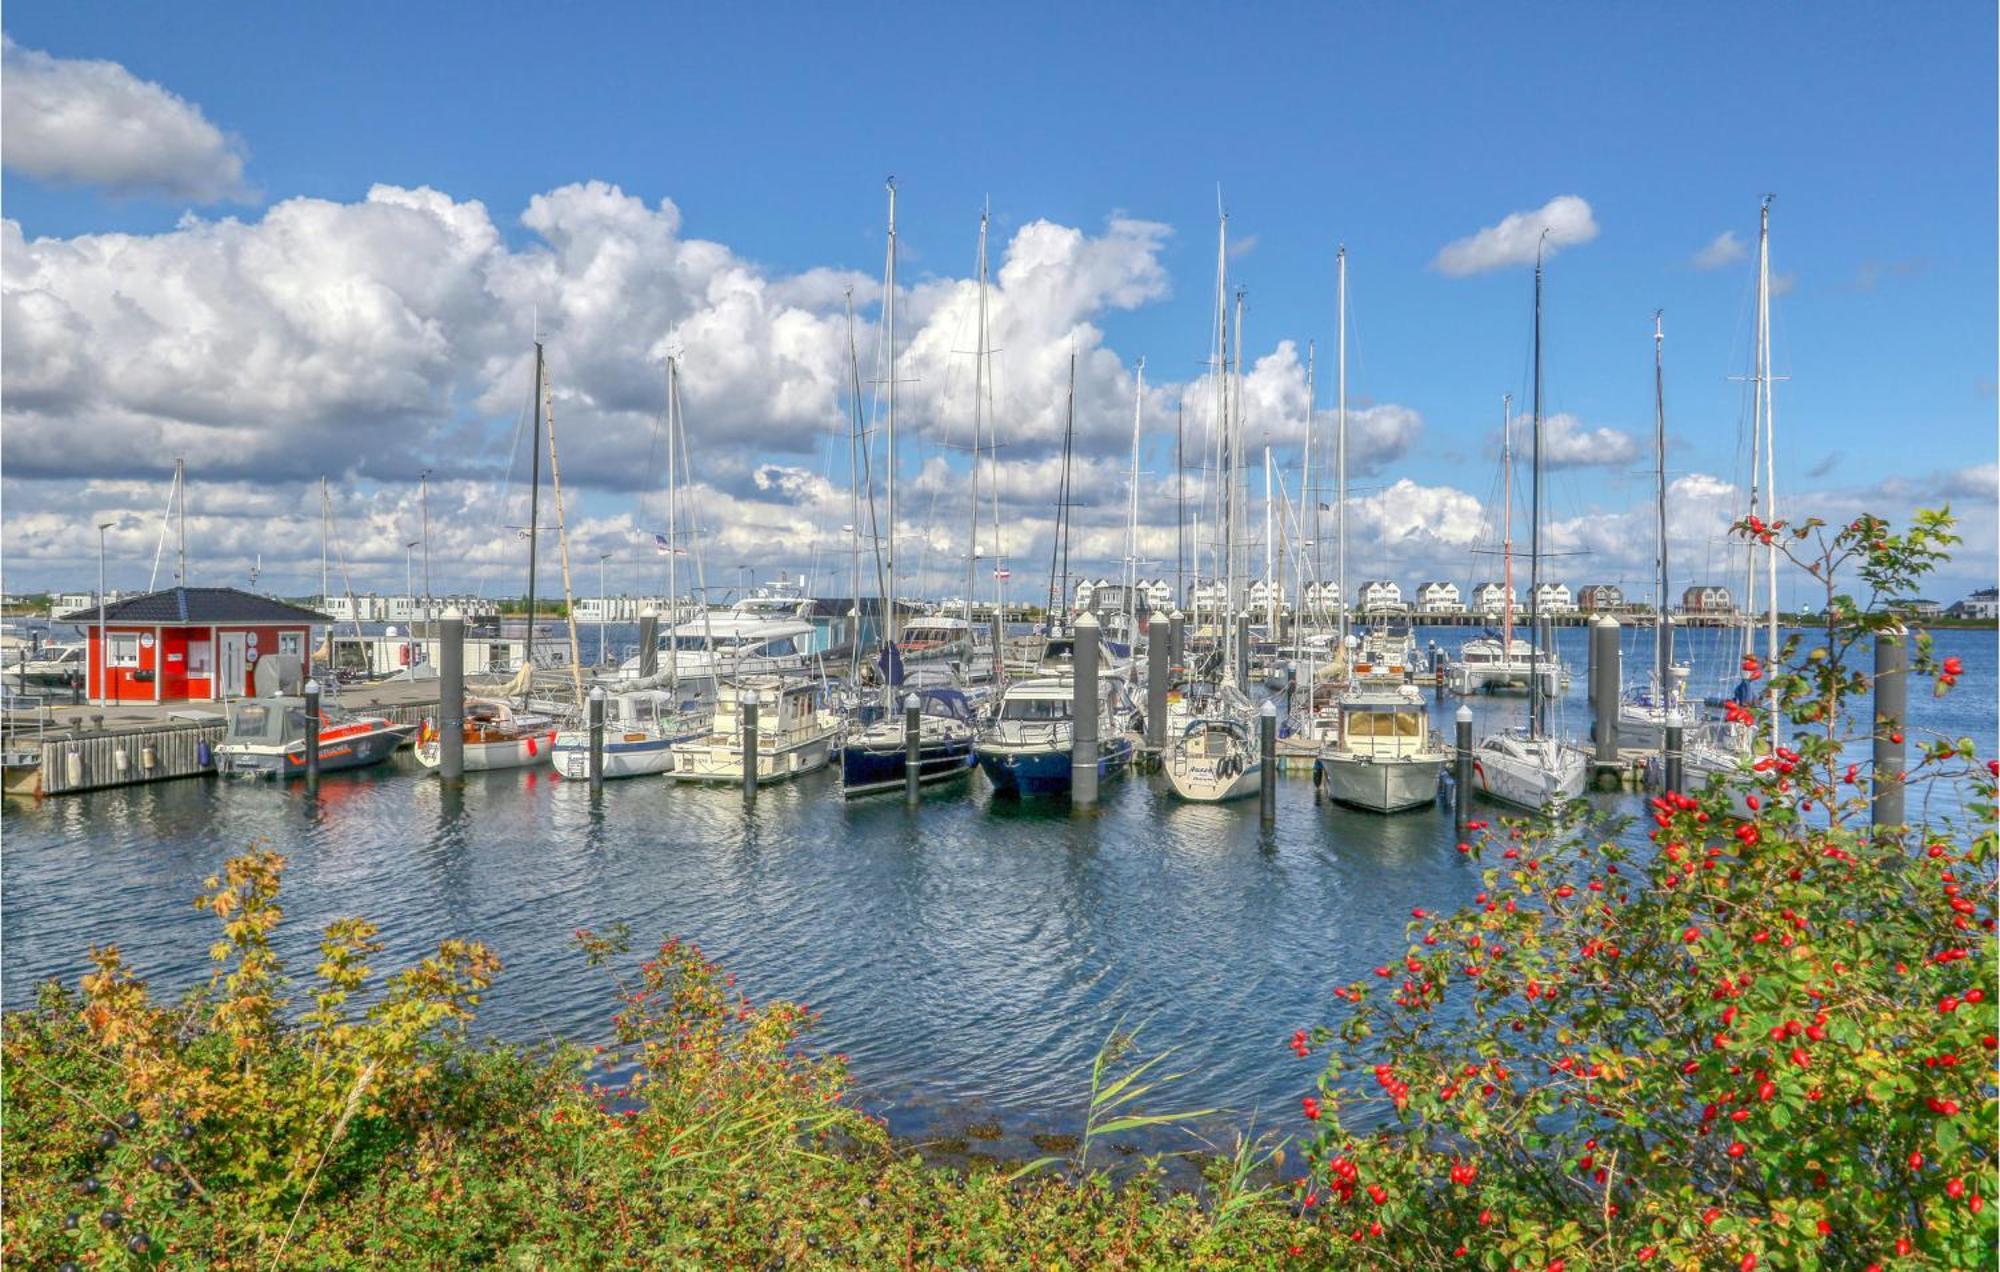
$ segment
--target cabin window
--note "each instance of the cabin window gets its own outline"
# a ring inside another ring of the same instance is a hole
[[[1069,719],[1071,703],[1067,699],[1016,698],[1003,701],[1000,718],[1004,720],[1025,721],[1056,721]]]
[[[109,666],[138,668],[140,661],[140,646],[138,633],[114,633],[109,635],[107,661]]]
[[[797,651],[793,638],[787,637],[766,642],[762,648],[762,655],[769,657],[778,657],[793,656]]]
[[[186,671],[189,676],[207,676],[212,674],[212,643],[206,640],[192,640],[187,643],[186,664]]]

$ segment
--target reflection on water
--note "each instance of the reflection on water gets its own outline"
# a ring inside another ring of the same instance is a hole
[[[572,929],[625,920],[643,940],[679,933],[731,967],[754,998],[792,997],[825,1013],[819,1045],[848,1053],[867,1100],[900,1130],[924,1133],[962,1117],[998,1115],[1015,1127],[1069,1123],[1081,1106],[1092,1053],[1115,1024],[1143,1022],[1150,1045],[1182,1047],[1177,1105],[1289,1111],[1312,1075],[1283,1045],[1294,1027],[1335,1018],[1332,990],[1403,950],[1409,909],[1462,903],[1478,888],[1477,868],[1455,852],[1448,813],[1429,809],[1388,819],[1315,803],[1302,775],[1283,780],[1276,829],[1260,829],[1255,799],[1226,806],[1183,806],[1143,775],[1108,782],[1099,812],[1072,818],[1062,806],[995,800],[982,778],[928,792],[914,812],[896,797],[843,803],[831,774],[764,790],[747,810],[738,791],[645,779],[608,784],[600,800],[546,772],[477,774],[453,788],[404,760],[378,770],[328,776],[316,805],[299,786],[173,782],[10,808],[6,817],[4,994],[19,1004],[40,977],[78,975],[90,944],[116,941],[156,984],[185,985],[206,976],[210,921],[188,902],[225,856],[261,839],[289,855],[283,949],[295,971],[310,969],[317,930],[333,916],[365,914],[382,924],[385,968],[422,956],[442,935],[472,935],[492,944],[508,968],[483,1006],[483,1027],[505,1038],[607,1039],[610,993],[568,945]],[[1918,703],[1938,725],[1992,739],[1993,678],[1968,639],[1968,675],[1956,700]],[[1579,646],[1576,682],[1564,712],[1574,732],[1585,728]],[[1488,721],[1521,716],[1520,700],[1475,701]],[[1637,811],[1634,796],[1598,796],[1605,811]]]

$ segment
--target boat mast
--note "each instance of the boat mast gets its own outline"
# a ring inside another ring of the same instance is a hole
[[[853,626],[850,636],[850,679],[858,684],[861,658],[861,601],[862,597],[860,492],[861,476],[860,454],[862,427],[858,366],[855,356],[853,290],[850,286],[844,293],[851,372],[850,399],[850,518],[851,578]]]
[[[564,612],[569,643],[571,677],[578,707],[582,708],[584,697],[579,638],[575,614],[574,593],[565,512],[560,475],[559,458],[553,413],[552,387],[545,383],[546,434],[557,523]]]
[[[1263,447],[1264,469],[1264,557],[1264,582],[1266,589],[1266,622],[1272,636],[1276,636],[1277,610],[1273,526],[1273,473],[1271,448],[1268,443]]]
[[[678,363],[676,355],[670,353],[666,359],[667,419],[666,423],[668,578],[667,600],[668,616],[668,680],[670,688],[678,688],[677,585],[677,556],[680,550],[678,539],[678,473],[676,467],[679,419]]]
[[[1669,594],[1665,415],[1664,417],[1662,311],[1655,311],[1655,374],[1657,538],[1658,550],[1656,633],[1656,685],[1663,705],[1671,691],[1671,669],[1673,653],[1673,636],[1671,620],[1667,610]]]
[[[534,630],[536,599],[536,566],[538,551],[538,528],[541,411],[544,377],[543,347],[538,338],[534,343],[534,384],[531,402],[531,480],[528,536],[530,545],[526,605],[526,627],[523,666],[532,665],[534,647]]]
[[[330,503],[326,477],[320,478],[321,528],[321,587],[320,602],[323,609],[328,603],[329,585],[329,551],[331,526]]]
[[[887,470],[886,474],[888,531],[885,546],[888,593],[886,599],[886,643],[894,645],[899,636],[894,592],[896,587],[894,558],[897,530],[896,395],[895,364],[895,323],[897,235],[895,222],[896,186],[892,175],[886,182],[888,194],[888,242],[884,307],[887,360]]]
[[[1543,279],[1542,246],[1538,243],[1534,291],[1531,499],[1530,594],[1528,605],[1531,631],[1531,654],[1529,664],[1529,737],[1541,737],[1543,704],[1540,679],[1541,661],[1539,614],[1540,553],[1539,548],[1542,474],[1541,459],[1542,387],[1542,295]],[[1545,242],[1548,231],[1544,228],[1541,239]]]
[[[1230,564],[1232,578],[1235,582],[1232,590],[1231,631],[1235,632],[1235,616],[1248,608],[1242,592],[1248,569],[1248,540],[1244,520],[1247,510],[1248,474],[1243,461],[1245,415],[1241,373],[1242,351],[1242,328],[1246,291],[1240,285],[1235,292],[1234,350],[1232,354],[1230,396],[1232,411],[1230,446],[1232,501],[1232,538],[1235,546]],[[1236,650],[1233,656],[1246,662],[1245,651]],[[1241,565],[1236,558],[1238,552],[1242,557]],[[1232,669],[1240,664],[1231,662]]]
[[[1227,300],[1227,212],[1219,206],[1218,243],[1213,342],[1214,353],[1216,467],[1219,477],[1217,516],[1221,524],[1224,559],[1219,572],[1223,577],[1222,609],[1224,666],[1234,667],[1236,589],[1234,535],[1234,472],[1230,462],[1229,347]]]
[[[1776,521],[1774,427],[1769,318],[1770,284],[1769,243],[1769,209],[1774,196],[1765,195],[1760,212],[1758,306],[1758,379],[1763,412],[1762,426],[1766,521]],[[1767,634],[1766,655],[1771,744],[1774,750],[1780,743],[1778,705],[1775,671],[1779,655],[1778,602],[1776,591],[1778,549],[1774,538],[1765,548],[1766,568]]]
[[[1307,401],[1302,481],[1302,493],[1310,508],[1311,554],[1302,557],[1296,572],[1298,592],[1294,599],[1295,617],[1303,612],[1308,582],[1316,588],[1321,572],[1318,474],[1313,469],[1313,444],[1315,429],[1315,344],[1309,339],[1306,379]]]
[[[1125,603],[1135,630],[1140,626],[1140,610],[1134,600],[1137,575],[1137,530],[1139,510],[1139,468],[1143,404],[1145,359],[1141,355],[1136,366],[1128,515],[1125,551]]]
[[[1512,649],[1515,602],[1511,532],[1512,484],[1511,421],[1511,394],[1504,394],[1503,400],[1502,462],[1503,466],[1503,621],[1501,661],[1510,665],[1513,660]]]
[[[1176,609],[1187,605],[1185,569],[1185,531],[1186,525],[1184,440],[1184,402],[1177,398],[1175,463],[1176,475],[1176,588],[1175,595]]]
[[[1352,664],[1345,651],[1348,628],[1349,599],[1347,571],[1347,478],[1346,295],[1346,251],[1343,243],[1337,250],[1337,427],[1336,445],[1337,527],[1339,542],[1337,565],[1338,574],[1337,591],[1339,645],[1342,651],[1343,668]]]
[[[974,406],[970,454],[971,506],[971,524],[967,551],[965,616],[970,637],[978,570],[979,484],[980,444],[983,420],[988,331],[987,253],[989,210],[982,207],[977,254],[978,298],[977,308],[978,334],[975,355]]]

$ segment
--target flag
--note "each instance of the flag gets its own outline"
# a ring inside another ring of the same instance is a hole
[[[1003,567],[996,567],[993,572],[993,576],[996,580],[1003,581],[1007,581],[1011,579],[1011,570]]]
[[[652,536],[656,553],[662,555],[669,555],[671,551],[671,546],[668,540],[663,534],[656,533]]]

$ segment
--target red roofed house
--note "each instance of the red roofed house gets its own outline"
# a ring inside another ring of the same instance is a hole
[[[178,587],[113,601],[102,608],[102,630],[98,607],[71,610],[54,618],[86,628],[88,640],[87,696],[110,703],[217,701],[254,695],[253,675],[258,658],[271,654],[293,654],[309,672],[312,628],[332,623],[326,615],[274,599],[227,587]],[[101,642],[108,647],[108,668]]]

